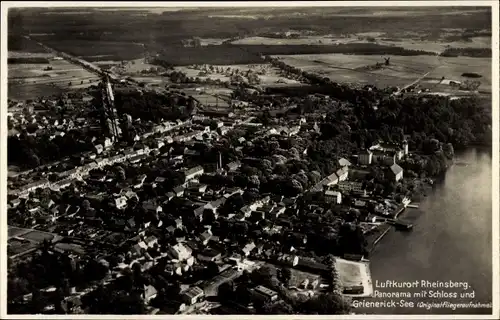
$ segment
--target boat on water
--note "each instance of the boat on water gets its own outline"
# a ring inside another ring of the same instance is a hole
[[[454,164],[458,166],[468,166],[469,164],[470,163],[462,162],[455,162]]]
[[[395,226],[398,231],[411,231],[413,227],[413,224],[396,224]]]
[[[413,224],[411,223],[393,219],[388,219],[387,222],[391,225],[392,225],[399,231],[411,231],[413,227]]]

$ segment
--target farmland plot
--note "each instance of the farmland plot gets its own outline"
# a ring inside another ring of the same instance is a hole
[[[429,73],[422,81],[424,84],[428,80],[434,80],[443,78],[461,80],[461,74],[467,72],[475,72],[484,76],[478,80],[482,82],[480,90],[491,89],[491,59],[485,58],[475,58],[461,57],[453,58],[434,56],[385,56],[363,55],[323,54],[317,55],[294,55],[276,56],[286,63],[308,72],[320,74],[336,82],[348,83],[371,84],[378,87],[395,86],[404,86]],[[390,58],[390,66],[383,66],[377,70],[367,70],[365,66],[372,66],[378,63],[384,63],[384,58]]]
[[[439,67],[431,72],[428,76],[423,79],[422,83],[430,83],[434,80],[444,78],[452,80],[462,82],[468,78],[462,77],[462,73],[468,73],[473,72],[481,75],[483,77],[473,80],[478,80],[481,84],[477,90],[491,93],[492,87],[492,62],[490,58],[481,58],[459,57],[454,58],[452,57],[442,57],[440,59],[441,63]]]
[[[39,64],[8,64],[8,94],[10,99],[17,99],[21,100],[32,99],[42,96],[47,96],[55,94],[59,94],[66,90],[84,88],[96,84],[99,80],[98,76],[76,65],[70,63],[64,60],[51,60],[49,65]]]

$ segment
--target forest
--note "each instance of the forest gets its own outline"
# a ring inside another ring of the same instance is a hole
[[[440,55],[444,57],[457,57],[461,56],[479,58],[491,58],[492,56],[492,49],[490,48],[446,48]]]
[[[184,40],[196,37],[218,39],[226,41],[261,35],[270,35],[277,32],[282,33],[292,30],[326,36],[339,36],[364,32],[381,32],[401,38],[408,32],[418,32],[424,40],[446,28],[464,28],[467,35],[485,35],[489,33],[480,30],[491,30],[491,14],[487,8],[464,15],[456,14],[443,14],[448,12],[433,9],[425,14],[409,15],[395,11],[390,15],[377,16],[366,15],[367,9],[361,10],[365,13],[362,17],[357,16],[357,9],[333,8],[324,8],[319,12],[313,8],[300,8],[302,14],[290,16],[287,12],[298,13],[299,9],[287,8],[269,8],[273,19],[266,18],[258,9],[250,10],[257,19],[242,19],[231,14],[220,15],[221,12],[229,12],[234,9],[225,8],[176,11],[156,14],[143,10],[133,11],[103,11],[93,8],[83,9],[78,13],[38,8],[34,9],[12,10],[8,15],[9,35],[9,50],[44,52],[33,42],[29,43],[22,36],[31,33],[34,38],[55,48],[92,61],[103,60],[124,60],[140,58],[149,53],[160,52],[169,63],[180,65],[197,63],[228,64],[256,62],[254,56],[241,53],[237,48],[184,48],[178,45]],[[336,48],[328,46],[255,46],[249,51],[267,54],[281,54],[338,53],[415,55],[428,53],[395,47],[385,47],[373,44],[345,44]],[[52,23],[47,24],[45,13],[50,10]],[[384,11],[390,11],[394,8],[384,8]]]
[[[20,166],[23,169],[30,169],[35,168],[41,165],[58,161],[65,157],[80,154],[83,152],[93,150],[93,145],[91,139],[97,132],[93,133],[89,131],[85,132],[81,130],[71,130],[66,132],[64,136],[59,135],[52,139],[48,133],[42,133],[35,137],[27,134],[32,130],[28,125],[27,130],[18,136],[9,136],[7,141],[8,149],[8,164]]]
[[[53,35],[58,39],[89,40],[102,43],[109,42],[134,42],[162,46],[178,43],[182,39],[193,37],[225,39],[235,37],[253,36],[266,33],[285,32],[291,30],[307,30],[319,34],[343,34],[365,32],[405,33],[411,31],[422,33],[431,33],[443,28],[462,28],[470,31],[491,30],[491,9],[482,7],[465,15],[458,14],[464,8],[454,8],[452,15],[447,8],[419,8],[419,14],[409,15],[394,7],[379,8],[391,15],[377,15],[369,14],[371,9],[359,8],[329,7],[320,9],[316,8],[266,8],[265,12],[260,8],[247,8],[242,13],[232,8],[201,8],[197,10],[167,11],[157,14],[146,10],[114,11],[105,11],[94,8],[80,8],[80,12],[76,13],[60,8],[37,8],[10,10],[8,18],[9,32],[15,34],[37,33]],[[242,16],[249,15],[257,19],[243,19],[234,16],[235,12]],[[51,24],[46,23],[46,12],[51,12]],[[265,17],[270,15],[272,19]]]
[[[40,57],[19,57],[13,58],[15,57],[9,57],[7,61],[8,64],[50,64],[50,63],[49,59]]]
[[[139,118],[143,120],[149,120],[158,123],[161,119],[173,121],[179,119],[184,120],[189,117],[196,103],[194,99],[182,93],[173,93],[161,94],[153,92],[127,92],[117,91],[115,97],[115,105],[120,115],[129,114],[134,119]]]
[[[262,62],[261,55],[313,54],[332,53],[337,53],[367,55],[383,55],[387,54],[407,56],[426,55],[434,55],[436,53],[419,50],[412,50],[399,47],[379,45],[372,43],[348,43],[350,44],[328,45],[238,45],[231,44],[213,45],[197,47],[170,46],[159,51],[159,57],[155,58],[154,62],[165,67],[180,65],[205,64],[219,65],[242,64],[249,64]]]
[[[249,64],[262,62],[262,59],[255,52],[251,52],[240,46],[230,45],[210,45],[212,46],[194,47],[170,46],[159,50],[159,56],[156,61],[163,59],[164,63],[176,66],[184,65],[201,64],[223,65],[240,64]]]
[[[400,47],[381,45],[373,43],[343,43],[336,45],[237,45],[247,51],[262,55],[278,55],[311,54],[318,54],[335,53],[361,55],[398,55],[405,56],[428,55],[435,55],[435,53],[421,50],[413,50]]]

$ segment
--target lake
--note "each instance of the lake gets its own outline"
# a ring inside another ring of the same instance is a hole
[[[380,302],[393,300],[396,306],[374,306],[357,308],[355,313],[378,314],[492,314],[492,308],[486,304],[492,303],[492,190],[491,186],[492,164],[492,156],[490,151],[472,149],[464,152],[456,154],[456,161],[461,164],[451,166],[442,181],[435,184],[432,191],[421,200],[419,209],[409,209],[401,215],[402,220],[413,221],[413,231],[403,232],[392,230],[383,238],[371,255],[370,259],[374,290],[379,292],[384,296],[363,300],[367,302]],[[455,282],[466,283],[471,287],[466,290],[462,288],[422,288],[422,281],[437,282]],[[418,281],[418,285],[410,288],[382,288],[383,284],[392,280],[398,283]],[[487,305],[480,308],[457,308],[453,311],[447,303],[481,303]],[[429,308],[419,307],[419,303],[442,303],[439,307]],[[383,294],[393,292],[404,293],[399,297],[388,297]],[[427,297],[417,297],[423,291],[427,291]],[[400,305],[402,299],[407,302],[407,306]],[[465,291],[469,296],[460,298]],[[402,297],[405,293],[412,298]]]

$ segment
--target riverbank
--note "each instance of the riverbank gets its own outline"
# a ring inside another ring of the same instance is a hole
[[[442,179],[438,178],[432,186],[427,186],[427,196],[418,201],[419,209],[407,208],[401,218],[416,225],[412,232],[387,232],[370,255],[370,273],[374,285],[374,289],[382,293],[407,292],[412,296],[406,300],[415,304],[427,300],[419,298],[420,288],[397,290],[393,288],[376,287],[376,283],[383,283],[387,281],[405,282],[422,281],[452,281],[467,282],[475,293],[475,301],[488,305],[492,298],[491,280],[492,276],[492,265],[491,248],[492,244],[491,215],[492,209],[491,176],[492,164],[490,152],[483,152],[477,149],[472,149],[465,152],[457,152],[455,158],[460,162],[468,163],[467,166],[452,165]],[[391,306],[379,307],[359,305],[354,311],[359,314],[491,314],[491,308],[486,307],[454,310],[448,308],[432,309]],[[371,296],[368,300],[380,303],[388,299]],[[467,298],[458,298],[453,303],[468,303]],[[467,263],[460,264],[464,257],[467,257]]]
[[[415,187],[410,201],[406,201],[398,206],[388,218],[397,219],[408,210],[408,205],[412,202],[419,201],[428,194],[427,193],[434,183],[434,180],[430,179],[414,179],[412,182],[414,183]],[[368,256],[372,253],[381,241],[389,232],[392,228],[396,229],[397,228],[387,222],[383,222],[369,233],[366,239],[367,241],[367,250]],[[371,286],[368,290],[369,294],[367,294],[367,288],[363,285],[365,287],[363,295],[356,295],[351,297],[371,297],[373,293],[373,289]],[[369,263],[366,263],[367,277],[366,281],[371,285],[372,281],[369,269]]]

